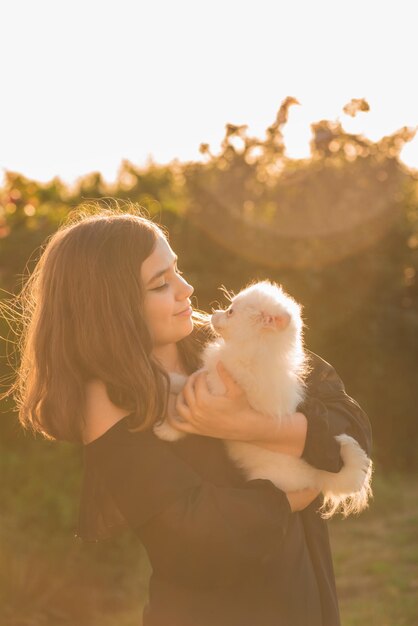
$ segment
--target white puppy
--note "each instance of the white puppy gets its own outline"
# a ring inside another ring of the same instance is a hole
[[[236,381],[246,393],[250,405],[257,411],[274,416],[279,423],[287,415],[295,412],[298,405],[305,397],[306,377],[309,371],[308,359],[303,346],[303,324],[300,305],[277,284],[264,281],[251,284],[231,299],[231,304],[228,309],[215,311],[211,318],[211,323],[219,338],[207,345],[203,353],[203,369],[207,370],[207,380],[210,391],[215,395],[223,395],[226,390],[217,372],[216,365],[220,360]],[[334,473],[316,469],[300,458],[271,451],[251,443],[225,440],[225,444],[230,457],[244,472],[248,479],[269,479],[280,489],[287,492],[308,488],[317,488],[323,492],[324,501],[320,510],[323,517],[328,518],[339,511],[346,517],[349,513],[357,513],[367,507],[371,491],[372,462],[356,441],[350,436],[343,434],[336,437],[341,447],[341,456],[344,464],[340,472]],[[162,439],[173,441],[186,435],[164,422],[154,426],[154,433]],[[171,391],[179,393],[188,378],[175,374],[170,374]]]

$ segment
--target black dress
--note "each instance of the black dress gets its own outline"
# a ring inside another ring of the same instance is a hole
[[[221,440],[193,435],[175,442],[162,442],[150,430],[134,433],[128,430],[130,416],[126,416],[97,439],[85,447],[85,469],[78,535],[85,540],[96,540],[109,535],[122,526],[129,526],[145,545],[153,569],[149,590],[149,602],[143,613],[143,626],[339,626],[339,614],[328,534],[326,523],[316,512],[321,502],[319,497],[302,512],[292,513],[286,495],[267,480],[246,480],[229,459]],[[370,425],[367,417],[357,403],[346,394],[342,382],[329,364],[312,354],[314,369],[310,375],[307,400],[298,408],[308,417],[308,433],[303,457],[314,466],[337,472],[341,467],[339,448],[333,436],[344,431],[354,437],[369,455],[371,447]]]

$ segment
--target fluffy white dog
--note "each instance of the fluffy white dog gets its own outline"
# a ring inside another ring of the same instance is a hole
[[[257,411],[274,416],[279,423],[285,415],[293,413],[305,396],[306,378],[309,371],[308,359],[303,346],[303,324],[300,305],[277,284],[266,281],[251,284],[231,299],[231,305],[225,310],[217,310],[212,314],[211,323],[219,338],[207,345],[203,354],[203,369],[207,371],[207,380],[210,391],[215,395],[222,395],[226,391],[215,366],[220,359],[236,381],[246,393],[250,405]],[[358,513],[367,507],[371,491],[372,462],[356,441],[350,436],[343,434],[336,437],[340,445],[343,468],[337,473],[316,469],[300,458],[271,451],[250,443],[227,440],[223,441],[230,457],[244,472],[248,479],[270,479],[277,487],[286,492],[309,488],[319,489],[325,497],[320,512],[327,519],[339,510],[345,517],[351,513]],[[186,435],[164,422],[154,426],[155,434],[165,440],[174,441]],[[180,392],[187,378],[177,374],[170,374],[171,390],[176,393]]]

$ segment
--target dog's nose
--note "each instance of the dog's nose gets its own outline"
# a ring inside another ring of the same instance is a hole
[[[211,318],[211,323],[214,328],[216,328],[218,321],[219,323],[220,315],[218,314],[222,313],[222,311],[216,310],[212,313]]]

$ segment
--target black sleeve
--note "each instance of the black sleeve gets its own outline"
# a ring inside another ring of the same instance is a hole
[[[340,447],[334,436],[345,433],[353,437],[370,457],[372,445],[372,439],[370,422],[366,414],[356,401],[347,394],[343,383],[333,367],[314,353],[310,353],[313,369],[309,377],[307,395],[305,401],[298,406],[298,410],[306,415],[308,422],[307,436],[302,457],[313,466],[327,471],[338,472],[342,466],[342,462],[339,451]]]
[[[153,569],[161,576],[197,585],[223,584],[241,573],[243,567],[249,568],[257,562],[271,558],[281,547],[292,513],[286,495],[268,480],[258,479],[243,483],[242,487],[220,487],[201,479],[199,475],[169,448],[175,444],[161,441],[153,435],[126,433],[125,438],[103,452],[98,460],[105,484],[121,513],[127,521],[129,526],[139,534],[148,552]]]
[[[140,535],[146,547],[154,569],[158,568],[159,574],[175,579],[179,582],[200,586],[229,584],[245,571],[250,575],[252,569],[258,570],[259,565],[277,557],[282,545],[292,513],[286,496],[268,480],[257,479],[249,481],[241,488],[222,488],[206,482],[190,490],[141,528]]]

